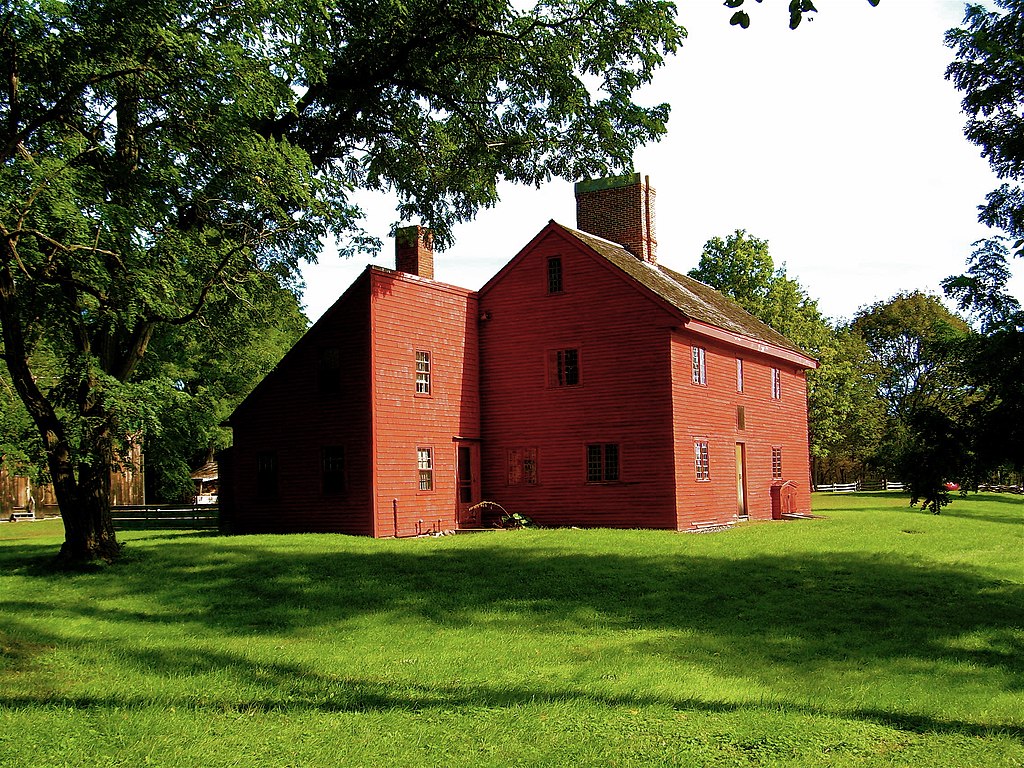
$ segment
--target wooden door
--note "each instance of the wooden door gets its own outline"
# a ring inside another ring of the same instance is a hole
[[[745,477],[745,445],[742,443],[736,443],[736,471],[737,493],[737,513],[739,517],[748,517],[747,496]]]
[[[480,456],[479,445],[474,443],[459,443],[457,447],[457,472],[456,495],[457,516],[460,528],[480,527],[480,510],[473,507],[480,502]]]

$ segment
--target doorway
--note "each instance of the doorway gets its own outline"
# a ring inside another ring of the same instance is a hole
[[[480,482],[480,454],[479,445],[475,443],[459,443],[457,447],[457,467],[456,500],[458,524],[460,528],[472,528],[480,526],[480,510],[472,508],[481,501]]]
[[[744,518],[748,517],[748,513],[745,464],[746,466],[745,451],[745,443],[737,443],[735,448],[736,462],[737,504],[737,517]]]

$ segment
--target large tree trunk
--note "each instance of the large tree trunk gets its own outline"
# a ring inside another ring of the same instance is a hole
[[[111,457],[107,448],[90,463],[80,465],[77,482],[69,464],[52,455],[49,462],[56,496],[65,528],[65,540],[59,555],[60,560],[68,564],[78,564],[101,560],[111,562],[118,557],[121,548],[114,531],[110,505],[110,483]]]

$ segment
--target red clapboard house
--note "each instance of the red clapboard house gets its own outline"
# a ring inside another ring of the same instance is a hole
[[[416,227],[398,231],[395,271],[370,266],[231,416],[235,445],[221,457],[221,515],[231,531],[329,531],[376,536],[399,536],[480,527],[482,499],[543,524],[688,530],[748,518],[767,519],[810,509],[806,371],[817,363],[789,341],[710,287],[656,263],[654,191],[638,174],[577,184],[577,230],[551,221],[477,293],[434,281],[430,235]]]

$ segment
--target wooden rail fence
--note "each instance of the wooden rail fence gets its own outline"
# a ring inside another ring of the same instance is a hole
[[[216,529],[219,524],[219,507],[215,505],[173,504],[161,504],[157,505],[125,505],[112,507],[112,516],[115,529],[124,530],[159,529]]]
[[[815,491],[820,492],[843,493],[848,493],[860,491],[895,490],[903,490],[903,483],[885,480],[879,481],[857,481],[850,483],[844,483],[821,485],[815,485]]]

